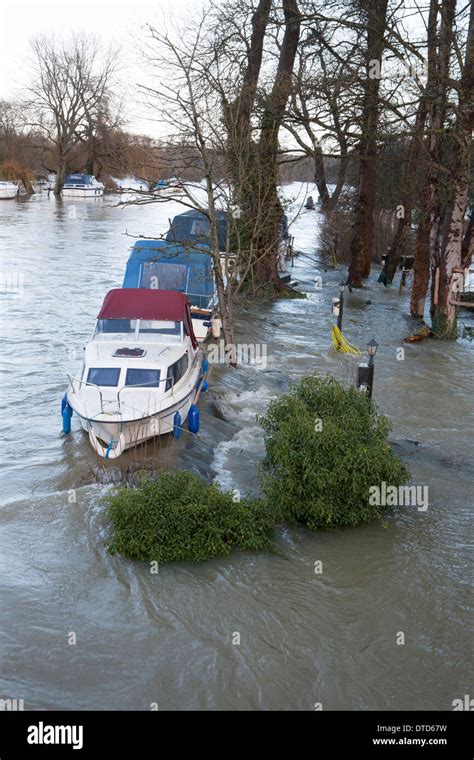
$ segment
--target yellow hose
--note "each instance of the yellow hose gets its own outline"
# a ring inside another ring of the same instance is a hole
[[[332,343],[334,348],[338,351],[343,353],[350,354],[360,355],[361,351],[356,347],[350,344],[344,337],[342,333],[337,326],[334,325],[332,328]]]

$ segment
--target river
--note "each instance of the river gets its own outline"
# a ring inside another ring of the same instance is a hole
[[[405,360],[398,361],[397,350],[414,327],[407,319],[407,295],[377,285],[377,270],[364,290],[348,296],[343,330],[350,341],[362,347],[374,336],[380,344],[376,359],[374,398],[393,423],[392,437],[412,471],[412,483],[429,487],[429,509],[397,508],[382,521],[332,534],[279,528],[272,552],[238,553],[201,564],[174,563],[151,575],[148,566],[107,554],[105,543],[111,531],[102,499],[105,487],[95,480],[96,459],[75,418],[68,438],[61,433],[60,403],[68,372],[75,374],[106,290],[120,285],[134,235],[158,236],[179,207],[174,200],[165,204],[116,208],[114,197],[66,204],[42,194],[26,200],[0,202],[0,269],[19,286],[1,294],[1,431],[0,582],[2,605],[0,698],[24,699],[25,709],[147,710],[156,702],[160,710],[219,709],[360,710],[451,710],[453,700],[469,694],[471,649],[468,625],[471,596],[470,523],[473,478],[472,415],[473,342],[427,342],[405,346]],[[156,453],[161,468],[190,467],[244,493],[254,488],[263,439],[255,419],[272,398],[286,390],[290,382],[312,372],[332,372],[346,379],[355,365],[331,349],[331,302],[343,273],[316,264],[318,212],[304,212],[291,229],[304,255],[295,260],[293,274],[308,299],[267,303],[238,315],[237,341],[266,344],[267,366],[249,365],[236,370],[213,367],[209,392],[201,401],[201,434],[168,442]],[[322,561],[322,574],[314,574],[316,561]],[[300,189],[295,184],[286,190],[288,197]],[[402,631],[406,643],[396,644]],[[225,419],[216,416],[217,403]]]

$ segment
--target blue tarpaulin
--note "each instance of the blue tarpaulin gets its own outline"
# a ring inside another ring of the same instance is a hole
[[[210,246],[210,225],[209,218],[203,213],[197,210],[192,209],[175,216],[172,221],[171,226],[166,236],[167,241],[172,242],[178,242],[192,244],[201,243]],[[227,215],[223,210],[216,211],[218,233],[219,251],[225,251],[226,247],[227,221]]]
[[[122,288],[146,288],[164,290],[173,290],[187,294],[192,305],[202,308],[206,308],[214,293],[214,285],[212,259],[207,247],[202,246],[202,250],[190,249],[182,245],[162,240],[137,240],[134,245],[128,261]]]

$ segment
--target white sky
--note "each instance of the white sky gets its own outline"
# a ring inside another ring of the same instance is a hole
[[[127,95],[124,102],[125,117],[131,130],[153,135],[157,134],[157,126],[142,117],[138,104],[135,99],[137,81],[144,82],[143,64],[136,55],[143,32],[141,28],[148,22],[163,30],[163,25],[170,16],[180,19],[198,11],[203,0],[156,0],[152,2],[128,2],[124,0],[64,0],[53,2],[14,0],[0,0],[0,98],[11,99],[21,96],[21,91],[28,82],[30,71],[28,60],[30,53],[30,39],[39,33],[52,34],[63,37],[80,30],[95,34],[105,47],[110,44],[121,46],[124,68],[119,78],[125,81]]]
[[[206,0],[155,0],[151,2],[130,2],[123,0],[64,0],[60,2],[44,2],[40,0],[0,0],[0,99],[21,99],[22,93],[30,78],[31,68],[29,64],[31,38],[40,33],[53,34],[60,38],[66,38],[74,32],[82,31],[95,34],[106,48],[110,44],[120,47],[122,68],[120,75],[121,84],[120,93],[123,97],[123,117],[129,130],[155,136],[163,135],[163,129],[158,123],[151,120],[148,112],[141,106],[136,83],[149,84],[153,83],[140,55],[140,39],[144,39],[143,25],[150,23],[162,31],[168,22],[183,20],[199,13]],[[407,26],[417,33],[423,32],[422,23],[407,11]]]

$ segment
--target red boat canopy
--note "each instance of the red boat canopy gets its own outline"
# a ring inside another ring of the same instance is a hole
[[[108,292],[98,315],[98,319],[135,319],[173,321],[180,321],[184,323],[186,333],[190,336],[193,346],[197,348],[197,342],[193,330],[189,302],[185,295],[176,291],[147,289],[141,288],[122,288],[112,290]]]

